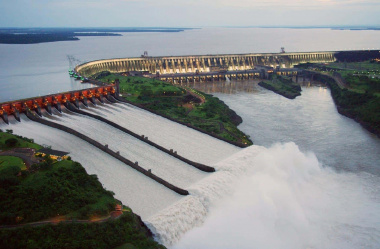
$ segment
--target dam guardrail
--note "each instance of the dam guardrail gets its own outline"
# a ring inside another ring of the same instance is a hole
[[[53,94],[42,96],[0,103],[0,116],[4,121],[4,122],[8,123],[8,115],[14,115],[17,121],[21,121],[19,117],[20,113],[24,113],[27,109],[33,110],[37,112],[40,117],[41,115],[41,108],[45,108],[51,114],[51,107],[55,107],[61,113],[61,105],[70,102],[74,103],[78,107],[80,101],[85,103],[88,98],[91,102],[95,103],[95,98],[99,98],[99,101],[103,103],[103,98],[106,97],[107,98],[109,94],[114,94],[116,91],[116,86],[112,84],[108,84],[110,85],[94,87],[85,89]]]

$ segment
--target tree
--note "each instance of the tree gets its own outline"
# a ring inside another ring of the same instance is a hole
[[[5,141],[5,145],[8,147],[14,147],[18,142],[19,141],[15,138],[10,138]]]

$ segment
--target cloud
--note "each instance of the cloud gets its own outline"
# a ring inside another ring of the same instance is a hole
[[[188,5],[200,5],[204,4],[213,5],[220,4],[226,6],[230,5],[243,6],[276,6],[280,7],[287,6],[313,6],[338,5],[342,6],[355,5],[380,5],[380,2],[377,0],[285,0],[236,0],[232,1],[228,0],[190,0],[186,1],[174,0],[163,0],[159,1],[153,0],[138,0],[140,1],[132,0],[111,0],[107,1],[99,0],[86,0],[80,2],[92,2],[115,3],[123,3],[136,2],[154,4],[172,4],[185,6]],[[73,0],[69,2],[77,2],[79,1]]]
[[[263,0],[240,0],[236,1],[224,0],[206,0],[203,2],[217,4],[228,6],[250,8],[254,7],[261,8],[267,8],[271,7],[280,8],[320,8],[333,7],[356,6],[375,5],[380,6],[380,1],[376,0],[315,0],[289,0],[285,1],[279,0],[271,0],[267,1]]]
[[[158,25],[169,26],[192,26],[223,25],[236,26],[247,25],[352,25],[380,25],[379,15],[380,5],[380,0],[233,0],[117,0],[20,0],[0,1],[0,26],[33,26],[72,25],[103,26],[107,25],[112,26],[154,26]],[[14,13],[23,13],[24,19],[17,18]]]

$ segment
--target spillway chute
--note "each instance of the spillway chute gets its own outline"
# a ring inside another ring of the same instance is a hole
[[[2,112],[1,117],[7,125],[8,123],[9,125],[8,114],[9,113],[3,112]]]
[[[45,107],[46,111],[51,115],[52,115],[52,108],[50,103],[47,103]]]

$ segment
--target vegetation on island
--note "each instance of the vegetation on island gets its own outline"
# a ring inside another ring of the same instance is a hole
[[[117,218],[110,218],[115,211],[116,204],[122,204],[113,197],[114,193],[103,188],[96,175],[89,175],[79,162],[72,161],[69,157],[60,161],[54,159],[49,154],[42,157],[39,162],[27,167],[21,158],[14,156],[4,156],[2,153],[10,153],[18,148],[29,148],[38,149],[43,147],[35,144],[33,140],[12,134],[12,130],[0,131],[0,145],[2,150],[0,157],[0,248],[114,248],[123,245],[127,248],[165,248],[153,240],[149,231],[138,216],[133,213],[131,209],[124,206],[122,214]]]
[[[314,80],[320,81],[325,83],[330,87],[332,96],[337,106],[339,112],[344,115],[354,119],[363,125],[368,130],[380,136],[380,66],[379,59],[373,59],[369,61],[359,62],[338,62],[320,65],[320,64],[309,64],[299,66],[307,69],[322,73],[315,76]],[[336,81],[341,81],[340,86]]]
[[[91,77],[101,81],[110,83],[118,79],[120,83],[120,92],[126,100],[142,106],[159,114],[167,116],[176,120],[193,126],[232,142],[236,142],[245,146],[251,145],[252,143],[248,136],[238,129],[237,127],[243,120],[223,102],[217,98],[212,96],[190,88],[178,86],[152,78],[131,76],[123,76],[119,74],[112,74],[108,72],[102,72]]]
[[[121,36],[121,34],[114,32],[180,32],[184,30],[183,28],[0,28],[0,44],[30,44],[50,42],[63,41],[74,41],[79,40],[79,36]]]
[[[49,42],[64,41],[75,41],[80,39],[72,34],[0,34],[0,44],[32,44]]]
[[[278,94],[290,99],[293,99],[301,95],[301,86],[296,83],[294,83],[290,77],[277,75],[273,75],[271,80],[266,80],[259,82],[259,85]]]

